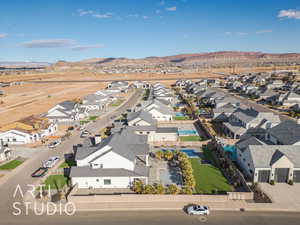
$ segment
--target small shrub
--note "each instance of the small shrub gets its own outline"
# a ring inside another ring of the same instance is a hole
[[[144,183],[140,180],[135,180],[133,184],[133,188],[132,186],[133,191],[137,193],[138,194],[139,194],[143,193],[144,187]]]
[[[294,184],[293,180],[289,180],[288,183],[289,185],[293,185]]]
[[[161,184],[155,184],[154,188],[155,186],[155,193],[158,194],[164,194],[165,193],[165,189],[163,185]]]
[[[275,185],[275,181],[273,180],[271,180],[270,183],[271,185]]]
[[[172,184],[168,186],[167,189],[167,193],[170,194],[174,194],[174,195],[179,193],[180,191],[180,189],[176,186],[178,185]]]
[[[143,190],[142,193],[145,194],[155,194],[156,193],[156,189],[151,185],[147,184],[148,185],[145,185]]]
[[[160,160],[162,159],[164,155],[163,151],[158,151],[155,153],[155,157]]]
[[[181,191],[182,194],[188,194],[189,195],[193,194],[193,189],[189,186],[184,186]]]

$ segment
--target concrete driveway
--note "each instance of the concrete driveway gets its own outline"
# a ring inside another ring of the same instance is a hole
[[[267,183],[261,183],[260,186],[263,192],[264,192],[269,196],[273,203],[286,204],[294,205],[296,209],[297,208],[300,208],[300,183],[297,183],[293,185],[289,185],[285,183],[276,183],[275,185],[271,185]]]

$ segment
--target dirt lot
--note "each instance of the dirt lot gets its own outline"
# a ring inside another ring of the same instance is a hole
[[[39,114],[47,111],[56,104],[62,101],[78,98],[104,88],[107,86],[107,82],[101,82],[99,81],[112,80],[140,80],[151,79],[153,83],[158,81],[168,86],[174,83],[174,81],[180,78],[188,78],[192,77],[198,79],[212,77],[217,77],[218,75],[208,72],[184,74],[168,74],[164,75],[158,74],[98,74],[90,72],[76,71],[70,72],[55,72],[21,75],[9,75],[0,77],[0,82],[24,81],[57,81],[55,83],[25,83],[21,85],[17,85],[3,88],[7,96],[0,97],[0,126],[33,114]],[[96,81],[94,82],[84,82],[68,83],[63,81],[73,81]],[[230,72],[229,70],[214,70],[214,72]],[[173,79],[175,80],[160,80],[164,78]]]
[[[75,83],[60,82],[56,83],[25,83],[21,85],[17,85],[3,88],[6,94],[4,97],[0,97],[0,126],[4,125],[30,115],[43,113],[58,103],[65,100],[71,100],[75,98],[78,98],[104,88],[107,86],[108,82],[77,82]],[[122,80],[131,79],[142,80],[146,78],[155,79],[161,79],[162,76],[157,74],[120,74],[116,75],[75,72],[71,72],[67,73],[43,73],[33,75],[33,74],[28,75],[4,76],[0,78],[0,82],[17,81],[63,81],[78,80],[82,81],[105,80]],[[162,82],[166,85],[172,84],[176,79],[181,78],[183,75],[174,74],[176,75],[164,75],[170,78],[174,78],[174,80]],[[210,74],[189,74],[188,77],[206,77],[211,76]]]

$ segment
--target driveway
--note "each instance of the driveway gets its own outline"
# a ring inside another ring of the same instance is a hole
[[[260,186],[263,192],[265,192],[274,203],[287,204],[293,205],[298,208],[300,208],[300,183],[295,184],[293,185],[289,185],[285,183],[276,183],[275,185],[271,185],[267,183],[261,183]]]

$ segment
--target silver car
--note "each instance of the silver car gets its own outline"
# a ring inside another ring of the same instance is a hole
[[[209,212],[209,207],[205,206],[197,205],[191,205],[193,206],[189,206],[187,209],[187,213],[190,215],[209,215],[210,211]]]

